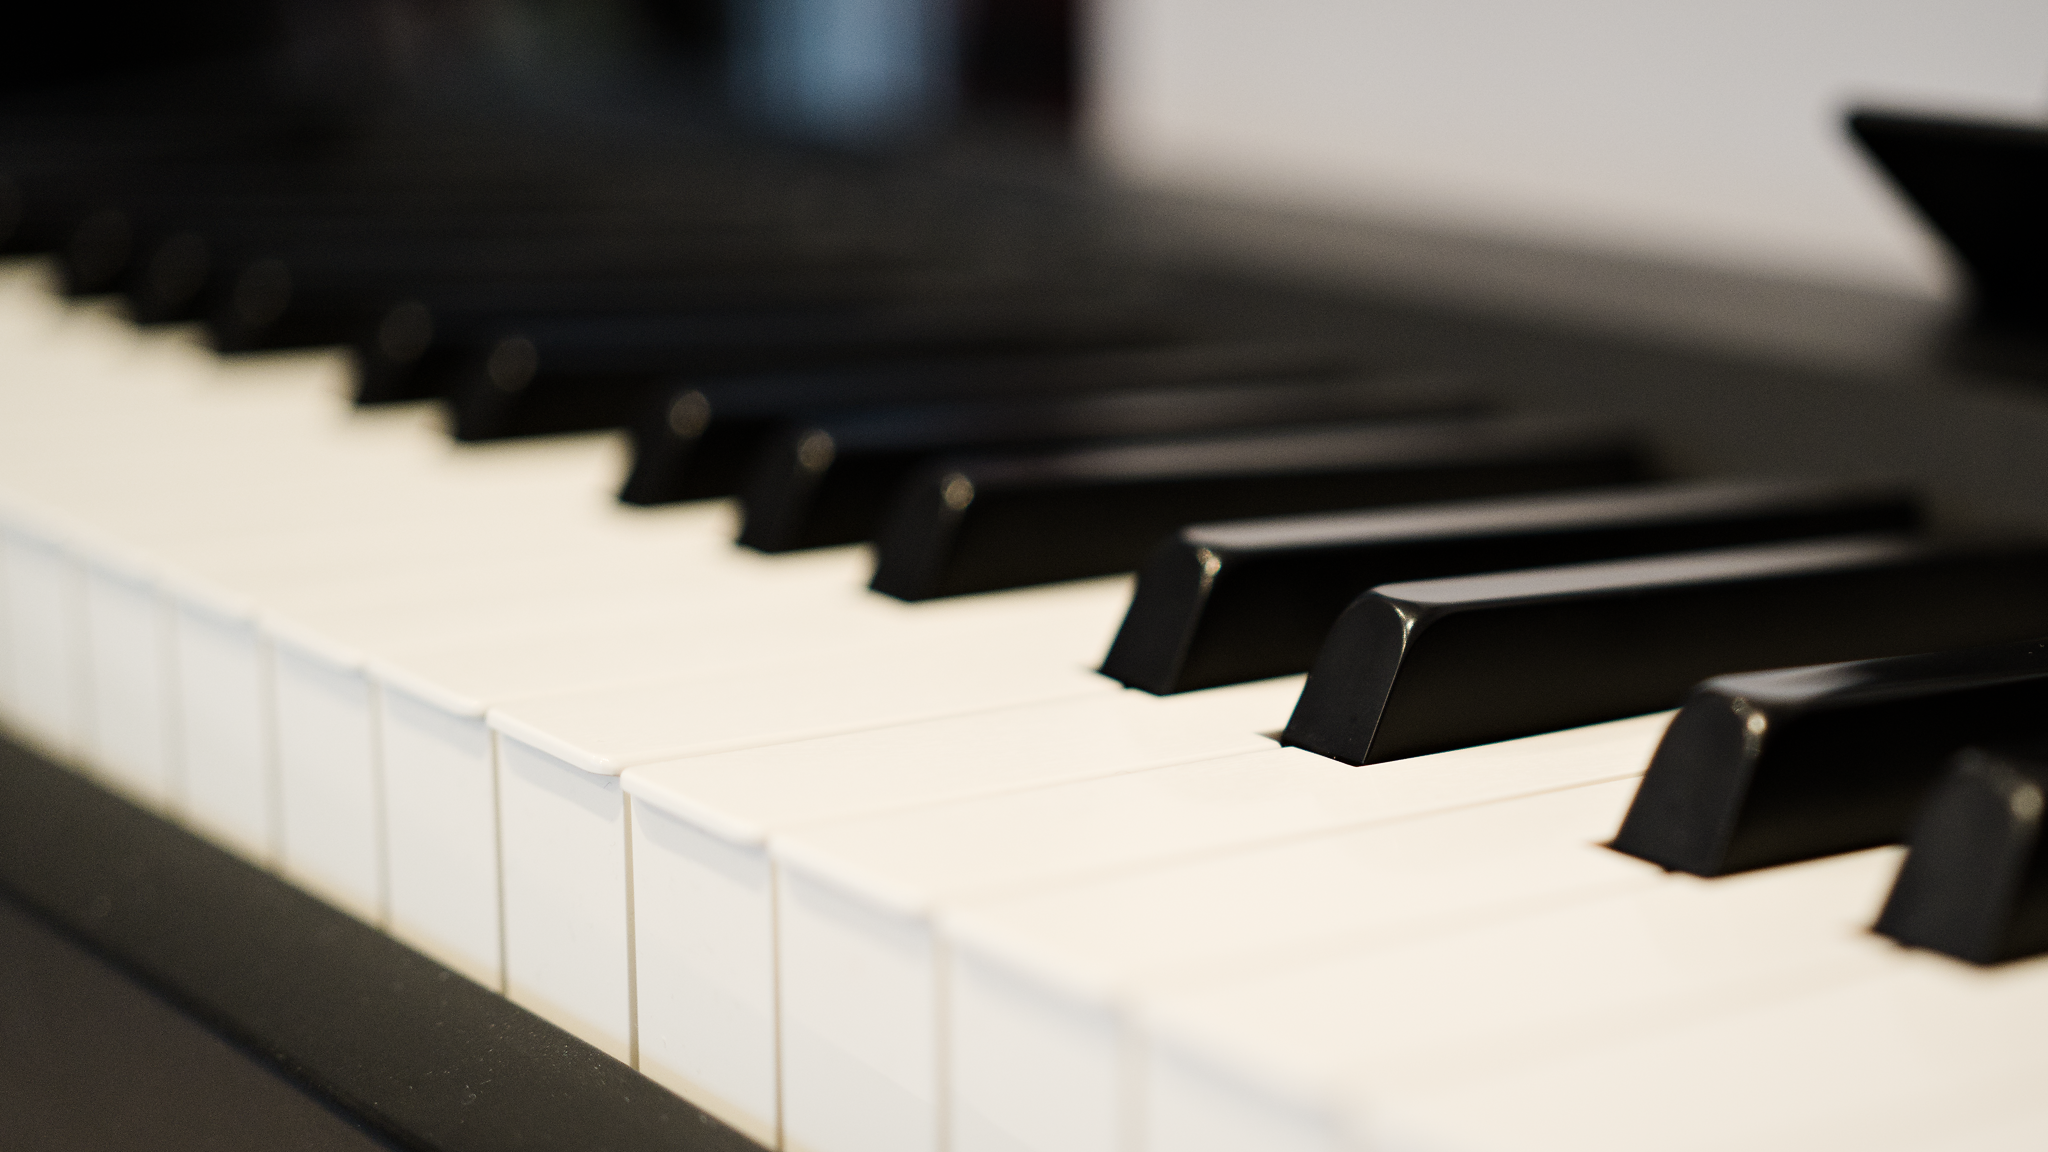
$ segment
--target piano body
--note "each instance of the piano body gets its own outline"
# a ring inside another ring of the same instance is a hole
[[[349,201],[229,171],[256,115],[171,128],[231,142],[163,188],[70,166],[62,115],[15,122],[58,177],[86,170],[59,253],[13,257],[0,277],[1,888],[12,903],[282,1074],[368,1139],[408,1148],[771,1148],[908,1152],[1769,1147],[2039,1147],[2044,962],[1973,965],[1872,934],[1904,850],[1884,841],[1720,876],[1687,875],[1609,848],[1672,715],[1641,707],[1378,755],[1315,744],[1296,710],[1307,665],[1157,695],[1097,672],[1132,603],[1140,471],[1190,523],[1426,500],[1564,516],[1547,491],[1815,476],[1859,515],[1891,515],[1857,483],[1908,485],[1938,533],[2037,534],[2048,526],[2039,332],[1970,316],[1968,287],[1840,134],[1847,97],[2019,108],[2038,97],[2042,16],[1998,6],[1846,13],[1847,45],[1822,9],[1649,15],[1589,3],[1426,12],[1294,0],[1278,9],[1124,0],[1090,10],[1089,146],[1128,183],[1111,191],[1011,141],[940,148],[889,164],[741,148],[695,128],[634,159],[575,117],[534,117],[537,166],[459,101],[351,156]],[[213,312],[133,324],[165,277],[130,271],[118,306],[87,294],[94,210],[133,203],[173,272],[179,234],[269,236],[293,212],[334,269],[409,269],[416,287],[461,250],[504,262],[376,313],[355,346],[212,352],[191,320],[221,341],[298,251],[245,263]],[[822,547],[739,547],[732,499],[615,499],[627,419],[638,480],[659,444],[718,433],[797,477],[886,465],[905,495]],[[461,444],[432,400],[348,407],[377,356],[467,314],[474,336],[441,381]],[[1243,456],[1297,460],[1316,452],[1415,486],[1350,502],[1280,483],[1249,513],[1212,493],[1266,491]],[[1222,436],[1232,381],[1370,383],[1259,438]],[[693,316],[689,348],[717,370],[632,376],[618,347],[680,347],[632,311]],[[1918,542],[1860,537],[1796,564],[1906,563]],[[1507,648],[1521,683],[1598,679],[1540,647]],[[1838,628],[1828,657],[1706,667],[1716,673],[1898,652]],[[1957,624],[1949,648],[2038,633],[2014,607],[2002,631]],[[527,295],[528,260],[581,295]],[[998,412],[999,432],[910,432]],[[1027,437],[1077,413],[1130,423]],[[918,374],[974,376],[987,395],[952,394]],[[152,170],[115,131],[88,145]],[[459,230],[526,239],[514,258]],[[805,399],[813,375],[860,402]],[[908,555],[937,576],[887,576]]]

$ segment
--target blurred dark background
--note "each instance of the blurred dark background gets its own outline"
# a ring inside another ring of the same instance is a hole
[[[82,0],[72,4],[31,6],[17,14],[0,53],[0,93],[34,93],[174,71],[256,68],[285,97],[328,102],[369,102],[478,88],[529,92],[537,100],[683,100],[773,132],[837,142],[895,141],[945,133],[963,124],[996,121],[1061,135],[1073,121],[1077,98],[1074,0],[179,0],[144,6]]]

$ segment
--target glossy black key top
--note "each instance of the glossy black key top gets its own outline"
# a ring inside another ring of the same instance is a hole
[[[1904,835],[1914,810],[1950,755],[1966,744],[2048,733],[2048,639],[2010,645],[1717,677],[1693,689],[1658,750],[1612,847],[1674,870],[1713,876],[1894,842]]]
[[[570,277],[744,276],[778,268],[793,269],[830,264],[889,266],[892,254],[865,248],[810,251],[753,237],[702,237],[695,230],[652,227],[635,234],[614,232],[596,236],[568,232],[537,237],[503,237],[427,243],[388,237],[350,249],[256,249],[243,254],[206,294],[201,308],[214,344],[224,350],[250,350],[348,339],[371,305],[424,282],[527,283]],[[467,351],[484,358],[507,327],[532,327],[526,338],[555,343],[557,355],[580,355],[589,363],[594,349],[577,343],[578,331],[602,331],[586,314],[532,315],[514,311],[500,318],[495,331],[479,333]],[[660,301],[647,301],[620,314],[596,346],[615,360],[659,330]]]
[[[622,426],[629,421],[648,388],[663,379],[962,355],[1159,344],[1175,337],[1173,321],[1149,301],[1095,298],[1046,288],[1051,303],[1009,296],[881,307],[739,311],[729,315],[622,316],[536,323],[501,333],[458,368],[446,399],[457,439],[481,440]]]
[[[2048,809],[2048,746],[2033,740],[2015,745],[1965,748],[1955,756],[1911,824],[1908,855],[1874,930],[1907,945],[1928,949],[1977,964],[1989,965],[2048,952],[2048,847],[2043,838],[2044,809]]]
[[[439,396],[464,356],[490,337],[491,331],[523,317],[733,310],[865,305],[967,292],[985,292],[1006,278],[994,272],[891,263],[865,257],[836,263],[804,263],[778,268],[766,260],[746,269],[683,274],[560,275],[418,286],[394,300],[387,278],[301,287],[281,319],[297,328],[342,333],[354,352],[357,404],[371,404]]]
[[[986,400],[866,410],[791,424],[761,452],[741,493],[744,518],[739,543],[764,551],[775,552],[855,542],[871,538],[889,501],[916,466],[942,453],[1135,437],[1178,435],[1290,425],[1477,413],[1481,406],[1472,391],[1449,380],[1310,380],[1237,382],[1080,396]]]
[[[1140,347],[938,358],[866,367],[680,384],[650,395],[629,426],[633,449],[632,467],[620,496],[626,503],[653,504],[728,495],[737,490],[752,459],[774,430],[791,420],[829,410],[1022,395],[1064,395],[1180,385],[1204,381],[1333,377],[1359,371],[1352,354],[1328,347],[1290,343],[1207,340]]]
[[[176,220],[137,242],[137,259],[122,285],[132,313],[141,322],[207,317],[216,341],[224,346],[279,344],[294,336],[240,325],[219,303],[252,264],[267,261],[280,266],[301,289],[286,305],[302,306],[301,297],[319,302],[329,286],[318,278],[324,261],[360,275],[354,286],[364,292],[378,281],[387,300],[394,284],[417,278],[419,263],[440,250],[451,273],[466,269],[481,277],[504,262],[504,253],[537,264],[550,247],[585,266],[604,257],[610,235],[622,231],[643,233],[628,240],[674,243],[674,228],[654,229],[644,214],[589,210],[572,204],[512,205],[440,204],[399,210],[305,208],[280,218],[255,221]],[[334,333],[310,328],[302,320],[295,326],[331,341]],[[373,257],[381,249],[387,254],[381,268]]]
[[[1644,466],[1628,439],[1610,427],[1566,420],[1518,419],[1382,422],[947,458],[926,465],[905,485],[878,535],[875,589],[909,601],[1107,574],[1135,569],[1163,536],[1192,521],[1375,506],[1618,483],[1643,477]]]
[[[1164,694],[1308,671],[1334,621],[1362,592],[1383,583],[1838,534],[1911,529],[1918,520],[1910,495],[1893,487],[1825,481],[1723,481],[1667,484],[1410,508],[1189,526],[1160,544],[1142,568],[1131,607],[1101,670],[1128,686]]]
[[[1898,537],[1850,537],[1384,585],[1357,600],[1331,629],[1282,741],[1356,765],[1506,739],[1675,707],[1701,679],[1730,672],[1874,657],[2010,641],[2048,634],[2048,544],[1942,545]]]

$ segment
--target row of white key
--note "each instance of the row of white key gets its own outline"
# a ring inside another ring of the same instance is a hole
[[[1081,674],[1122,591],[1060,590],[909,610],[858,595],[852,556],[762,561],[731,552],[716,513],[625,514],[602,506],[601,450],[550,444],[453,454],[409,417],[361,419],[345,436],[324,400],[248,419],[267,447],[221,442],[217,473],[169,476],[160,501],[43,503],[11,522],[9,575],[46,553],[81,565],[83,587],[125,579],[140,595],[86,595],[79,612],[107,635],[73,660],[104,727],[146,745],[108,712],[130,698],[179,698],[205,612],[241,624],[267,677],[276,821],[250,837],[210,830],[340,903],[612,1051],[766,1143],[817,1149],[888,1149],[1505,1148],[1599,1132],[1564,1104],[1533,1129],[1483,1101],[1533,1095],[1560,1054],[1623,1077],[1632,1046],[1679,1048],[1721,1008],[1773,1020],[1773,1004],[1820,1012],[1861,974],[1936,1003],[1978,987],[1953,964],[1900,958],[1861,931],[1890,866],[1878,853],[1713,885],[1673,878],[1602,849],[1661,725],[1656,717],[1361,771],[1270,744],[1295,690],[1287,681],[1153,701]],[[361,564],[337,577],[264,562],[277,534],[245,518],[296,506],[284,482],[335,439],[327,520],[301,530]],[[106,686],[124,607],[171,637],[170,678]],[[533,481],[531,503],[462,502],[468,458]],[[143,427],[132,440],[67,474],[45,461],[5,472],[15,487],[152,459]],[[1689,1072],[1727,1134],[1756,1138],[1768,1118],[1713,1092],[1712,1067]],[[229,502],[250,474],[281,484],[214,518],[161,519],[203,492]],[[222,424],[179,417],[185,398],[168,385],[156,432],[202,445]],[[19,377],[8,391],[10,440],[59,444],[88,430],[67,412],[15,438]],[[8,708],[22,720],[21,672],[50,666],[12,630]],[[478,578],[516,562],[541,573],[501,599],[479,599]],[[1719,941],[1740,961],[1731,979],[1683,949]],[[2008,1136],[2035,1131],[2024,1105],[1985,1118]],[[205,829],[191,789],[151,797]],[[109,772],[90,746],[46,724],[43,735]],[[1810,1107],[1780,1128],[1811,1133],[1832,1111]],[[585,557],[550,555],[553,532],[588,543]],[[1991,977],[2025,1002],[2028,965]],[[581,559],[645,575],[646,582],[593,576]],[[1671,947],[1641,947],[1644,930],[1670,920]]]

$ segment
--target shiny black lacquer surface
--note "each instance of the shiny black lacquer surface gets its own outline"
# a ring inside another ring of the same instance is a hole
[[[2048,746],[2030,741],[2016,746],[1970,747],[1958,753],[1911,825],[1908,855],[1874,930],[1904,944],[1925,948],[1978,964],[1993,964],[2048,952],[2048,852],[2044,852],[2043,820],[2048,801]]]
[[[56,252],[62,249],[79,223],[87,199],[117,185],[142,165],[156,170],[209,171],[246,165],[250,156],[285,151],[293,130],[289,111],[247,105],[234,111],[185,105],[159,108],[148,114],[106,118],[57,114],[42,117],[17,115],[10,124],[0,181],[7,189],[8,211],[0,223],[0,252]]]
[[[636,251],[635,243],[656,251],[673,252],[692,237],[672,227],[656,230],[631,206],[584,203],[574,188],[484,190],[462,184],[404,189],[378,196],[338,200],[267,200],[244,204],[210,202],[143,217],[132,224],[131,257],[119,283],[133,316],[143,323],[205,317],[250,264],[269,261],[281,264],[291,279],[308,289],[319,289],[326,273],[383,266],[393,280],[439,266],[459,268],[472,255],[486,274],[493,262],[503,265],[508,249],[533,243],[536,270],[570,259],[591,267],[608,254],[615,259]],[[263,335],[262,328],[250,328],[250,339]],[[581,241],[580,251],[564,241]]]
[[[965,401],[864,410],[791,423],[758,454],[741,494],[744,517],[740,543],[771,553],[855,542],[871,538],[888,501],[914,469],[938,454],[1111,439],[1180,435],[1316,423],[1473,414],[1481,407],[1473,391],[1452,381],[1258,380],[1080,396]]]
[[[681,383],[652,393],[628,425],[634,459],[620,498],[627,503],[648,505],[733,494],[739,488],[753,455],[779,427],[807,416],[859,408],[1022,396],[1056,396],[1175,386],[1214,380],[1334,379],[1359,372],[1353,354],[1321,342],[1204,339],[1141,347],[948,357],[828,370]]]
[[[1038,451],[948,457],[926,465],[907,482],[878,534],[875,589],[909,601],[1107,574],[1136,568],[1160,538],[1187,523],[1209,519],[1355,508],[1615,483],[1641,478],[1646,467],[1628,438],[1605,426],[1572,420],[1516,419],[1385,422]]]
[[[1173,339],[1175,326],[1150,299],[1092,297],[1049,287],[1040,293],[848,308],[737,311],[723,315],[614,315],[551,319],[505,328],[454,367],[446,397],[456,438],[474,440],[624,426],[650,386],[664,379],[752,371],[768,372],[914,358],[1150,345]]]
[[[480,140],[457,148],[442,134],[426,129],[359,140],[312,155],[289,151],[245,156],[229,164],[154,164],[140,160],[81,175],[57,215],[59,273],[65,289],[81,295],[122,289],[149,313],[190,307],[191,292],[160,296],[151,282],[151,263],[165,242],[182,235],[201,241],[200,249],[181,239],[182,258],[204,257],[176,280],[188,287],[206,287],[212,267],[230,268],[232,257],[277,241],[292,241],[302,253],[411,232],[428,251],[451,252],[450,246],[494,235],[502,239],[591,224],[599,210],[651,204],[649,196],[620,197],[630,183],[621,172],[614,181],[547,172],[496,141]]]
[[[1335,619],[1364,591],[1389,582],[1844,533],[1910,529],[1918,519],[1910,496],[1894,487],[1811,481],[1750,482],[1728,481],[1656,485],[1416,508],[1189,526],[1160,544],[1141,570],[1132,605],[1101,670],[1128,686],[1165,694],[1307,671]]]
[[[994,279],[977,271],[890,264],[859,255],[849,257],[752,261],[744,269],[643,271],[633,268],[543,269],[513,278],[491,279],[468,271],[443,283],[414,284],[395,295],[391,278],[383,274],[338,276],[332,283],[296,289],[286,323],[330,332],[349,343],[355,355],[356,402],[365,404],[428,398],[441,394],[464,358],[488,343],[499,328],[534,318],[653,313],[718,315],[745,308],[783,310],[917,299],[948,290],[984,290]]]
[[[1661,743],[1612,847],[1671,869],[1711,876],[1894,842],[1902,838],[1916,806],[1950,755],[1967,743],[2048,734],[2048,639],[2009,645],[1720,677],[1694,688]]]
[[[681,319],[724,303],[732,307],[748,302],[744,296],[728,300],[706,293],[677,300],[650,292],[581,308],[537,295],[549,285],[565,281],[660,281],[694,276],[707,280],[736,280],[781,269],[793,274],[813,265],[830,266],[828,257],[807,258],[759,237],[700,237],[694,227],[627,221],[611,227],[575,228],[572,222],[527,235],[509,227],[501,234],[464,235],[453,227],[411,240],[402,228],[373,229],[358,243],[311,244],[302,236],[251,247],[223,261],[221,271],[193,303],[216,347],[230,351],[338,342],[354,338],[361,324],[392,296],[449,284],[497,287],[509,292],[531,285],[537,294],[531,306],[490,313],[500,326],[617,312],[629,315],[665,314],[672,307]],[[848,264],[870,263],[877,275],[889,269],[886,254],[846,254]]]
[[[1386,585],[1359,598],[1331,629],[1282,741],[1349,763],[1365,764],[1673,708],[1697,682],[1719,674],[2018,640],[2048,633],[2048,546],[2034,544],[1945,545],[1881,535],[1773,545]]]

